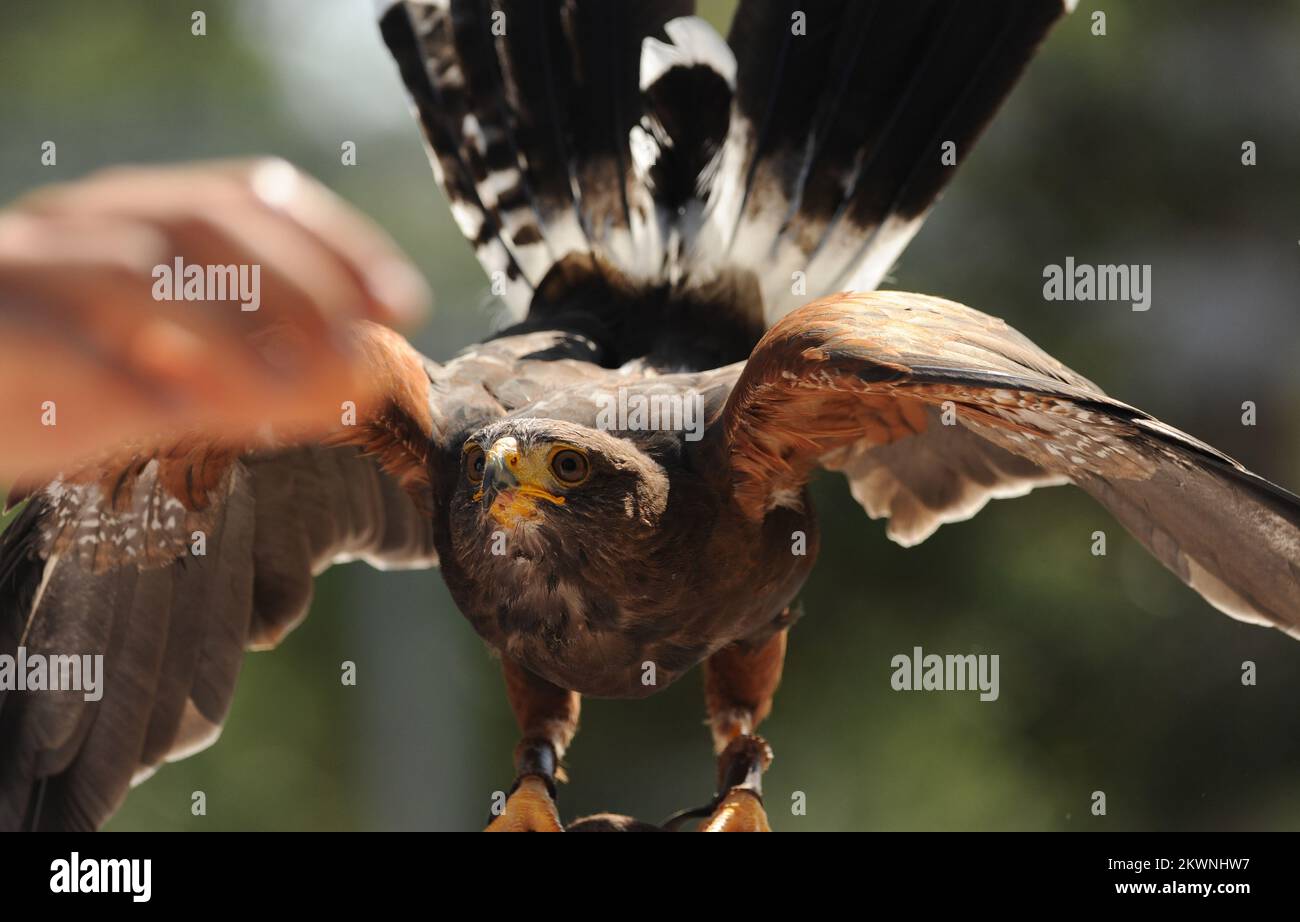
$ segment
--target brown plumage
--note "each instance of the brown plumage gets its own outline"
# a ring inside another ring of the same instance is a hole
[[[843,278],[872,289],[947,180],[932,146],[951,132],[965,152],[1062,6],[1051,0],[1025,0],[998,14],[937,0],[874,16],[863,4],[813,3],[809,45],[788,45],[785,6],[745,2],[730,48],[672,3],[647,3],[625,18],[620,6],[499,4],[535,26],[495,37],[479,3],[396,3],[382,21],[463,228],[522,315],[519,324],[442,365],[423,358],[392,332],[361,326],[356,341],[380,398],[359,407],[357,421],[322,438],[286,432],[235,447],[188,436],[130,448],[35,489],[0,549],[0,639],[5,649],[105,651],[110,669],[104,699],[10,693],[0,700],[0,827],[98,826],[121,801],[132,779],[211,740],[225,716],[243,649],[271,646],[307,612],[313,575],[334,560],[362,556],[381,566],[437,564],[470,625],[500,654],[524,739],[516,753],[517,790],[492,828],[559,828],[549,795],[577,726],[580,694],[637,697],[659,690],[702,661],[721,779],[708,828],[766,829],[757,782],[771,754],[753,732],[772,707],[796,595],[817,557],[817,528],[805,484],[818,467],[844,471],[863,507],[905,545],[976,511],[989,499],[1068,480],[1092,494],[1180,578],[1224,612],[1300,634],[1300,502],[1209,447],[1108,396],[996,319],[940,298],[896,292],[838,293],[790,311],[788,260],[828,265],[821,287]],[[608,406],[643,397],[699,407],[698,427],[609,421]],[[733,93],[717,119],[672,120],[663,113],[688,104],[694,79],[708,85],[701,106]],[[647,78],[605,53],[613,47],[639,48]],[[889,92],[872,96],[859,80],[869,67],[888,77]],[[667,155],[685,130],[709,157]],[[194,532],[205,533],[208,553],[192,553]]]

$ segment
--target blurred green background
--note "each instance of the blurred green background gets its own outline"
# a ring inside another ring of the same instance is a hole
[[[765,732],[777,754],[765,786],[775,829],[1294,829],[1300,826],[1300,646],[1279,633],[1227,620],[1178,583],[1081,492],[1058,488],[999,503],[908,551],[892,545],[829,474],[815,487],[824,530],[822,560],[803,597],[807,615],[793,633],[782,691]],[[1269,478],[1300,489],[1300,76],[1295,57],[1300,5],[1292,0],[1166,0],[1098,5],[1086,2],[1057,29],[899,266],[890,285],[948,296],[1001,316],[1111,393],[1209,441]],[[436,290],[437,313],[413,339],[440,360],[489,331],[495,311],[483,275],[450,220],[366,0],[48,0],[10,0],[0,40],[0,199],[107,165],[277,153],[302,166],[385,226],[420,265]],[[275,653],[249,655],[223,739],[197,757],[166,767],[130,795],[110,829],[475,829],[485,820],[493,791],[509,785],[515,732],[496,667],[432,572],[382,575],[355,563],[321,577],[312,616]],[[607,809],[653,820],[710,795],[713,769],[698,672],[645,702],[587,701],[561,804],[566,818]],[[974,694],[908,694],[890,690],[890,657],[919,645],[928,652],[1000,654],[1001,699],[982,704]],[[1069,255],[1084,263],[1152,263],[1154,307],[1138,314],[1123,304],[1043,302],[1042,268]],[[725,31],[733,3],[708,2],[701,11]],[[358,663],[358,686],[339,685],[340,661]],[[190,11],[207,12],[207,37],[190,36]],[[42,141],[58,142],[57,167],[39,165]],[[1241,686],[1242,661],[1258,663],[1258,686]],[[1242,141],[1258,143],[1258,166],[1241,165]],[[358,165],[340,165],[340,144],[357,142]],[[1107,36],[1090,34],[1093,9],[1106,10]],[[1242,401],[1258,404],[1258,426],[1241,425]],[[194,790],[207,792],[208,815],[190,816]],[[1109,535],[1108,556],[1089,553],[1096,529]],[[1107,816],[1089,813],[1094,790],[1107,793]],[[806,793],[807,815],[790,814],[794,791]]]

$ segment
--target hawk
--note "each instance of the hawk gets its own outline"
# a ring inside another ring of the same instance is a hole
[[[797,594],[816,560],[817,529],[806,484],[818,468],[843,472],[857,501],[904,546],[975,513],[989,500],[1069,481],[1090,494],[1186,584],[1228,615],[1300,635],[1300,500],[1205,444],[1112,397],[995,318],[944,299],[877,288],[954,171],[944,151],[964,157],[1068,2],[1053,0],[876,2],[741,0],[726,41],[694,14],[689,0],[526,2],[522,0],[388,0],[379,4],[382,35],[408,87],[443,193],[515,323],[446,363],[431,362],[386,327],[358,324],[354,344],[379,396],[360,405],[355,426],[236,440],[198,432],[128,444],[11,497],[29,499],[0,548],[0,650],[104,652],[104,695],[6,693],[0,701],[0,828],[96,828],[154,768],[212,742],[225,718],[245,650],[271,647],[308,612],[314,575],[335,561],[362,558],[381,566],[438,566],[461,612],[499,657],[522,738],[515,752],[516,783],[490,830],[561,830],[554,787],[578,724],[580,696],[643,697],[701,664],[718,769],[716,796],[699,814],[708,830],[767,830],[760,781],[772,753],[756,731],[772,707]],[[195,530],[208,536],[205,556],[189,552]],[[636,826],[600,817],[588,829]]]

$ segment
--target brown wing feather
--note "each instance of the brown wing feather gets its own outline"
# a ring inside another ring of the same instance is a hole
[[[929,537],[942,524],[964,520],[976,514],[990,499],[1021,496],[1035,488],[1066,483],[1067,477],[1047,471],[1028,459],[1005,450],[963,426],[943,426],[944,413],[937,407],[927,406],[925,428],[914,435],[883,444],[860,439],[824,456],[822,466],[845,473],[853,495],[871,517],[888,519],[887,536],[903,546],[914,546]]]
[[[0,544],[0,653],[103,655],[102,698],[90,701],[76,691],[0,692],[0,828],[97,828],[117,808],[132,782],[150,774],[161,762],[185,756],[215,740],[229,707],[245,650],[270,648],[307,613],[314,576],[334,561],[361,557],[381,566],[434,566],[428,450],[434,437],[429,372],[424,360],[395,333],[366,325],[358,340],[376,396],[360,402],[356,423],[326,437],[324,445],[236,445],[192,435],[120,449],[36,489]]]
[[[905,544],[922,540],[943,522],[968,517],[994,496],[1018,495],[1039,484],[1073,481],[1103,503],[1161,562],[1218,608],[1235,617],[1276,626],[1300,637],[1300,500],[1212,448],[1116,400],[1050,357],[1000,320],[938,298],[899,292],[840,294],[803,307],[774,327],[759,343],[732,393],[722,419],[738,504],[756,519],[800,489],[816,465],[845,471],[857,497],[872,516],[892,516],[890,535]]]

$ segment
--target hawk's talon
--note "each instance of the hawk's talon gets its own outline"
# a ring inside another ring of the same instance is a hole
[[[558,832],[563,830],[556,805],[557,796],[556,776],[558,770],[556,748],[550,741],[536,738],[524,738],[515,748],[516,778],[507,795],[506,804],[501,815],[491,818],[484,832]]]
[[[554,786],[553,780],[542,775],[529,774],[517,778],[502,813],[491,820],[484,831],[489,832],[561,832],[563,829],[552,793]]]
[[[771,747],[763,738],[751,733],[735,736],[719,756],[718,763],[719,795],[715,798],[713,814],[699,827],[702,832],[771,832],[763,805],[761,779],[773,758]]]
[[[771,832],[763,805],[761,795],[742,785],[728,791],[708,821],[702,824],[699,831],[706,832]]]
[[[707,818],[698,831],[770,831],[763,805],[761,778],[773,759],[771,747],[763,738],[753,734],[738,734],[718,756],[718,793],[704,806],[682,810],[668,818],[662,825],[666,830],[675,830],[688,819]]]

